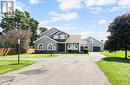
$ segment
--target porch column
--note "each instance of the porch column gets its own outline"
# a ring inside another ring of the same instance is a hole
[[[81,52],[80,49],[80,43],[79,46],[79,52]]]
[[[65,53],[66,51],[66,42],[65,44]]]

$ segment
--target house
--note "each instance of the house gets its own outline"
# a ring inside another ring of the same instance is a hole
[[[81,41],[81,36],[79,35],[69,35],[69,34],[62,31],[58,29],[54,28],[51,29],[46,31],[40,34],[40,36],[35,42],[34,40],[34,44],[35,52],[68,52],[70,50],[79,51],[79,52],[85,49],[86,48],[88,48],[89,51],[102,51],[103,49],[103,43],[102,43],[95,39],[91,37],[90,37],[86,39],[82,39]]]
[[[91,52],[97,52],[105,50],[104,49],[104,43],[97,40],[92,37],[89,37],[85,39],[82,39],[80,45],[81,51],[85,49],[87,49]]]
[[[40,51],[49,52],[66,52],[70,50],[73,50],[80,51],[80,47],[81,37],[80,35],[70,35],[58,29],[54,28],[51,29],[46,31],[40,34],[40,38],[35,41],[34,42],[35,52],[42,52]]]

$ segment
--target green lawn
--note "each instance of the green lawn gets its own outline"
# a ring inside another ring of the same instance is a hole
[[[130,85],[130,59],[124,59],[124,51],[119,51],[115,53],[116,52],[110,53],[107,51],[105,51],[101,53],[103,53],[103,54],[107,56],[107,57],[97,62],[98,65],[105,74],[110,82],[111,82],[112,85]],[[129,55],[130,57],[130,52],[128,53]]]
[[[17,61],[15,60],[0,60],[0,74],[11,71],[24,67],[32,64],[36,62],[32,61],[26,60],[21,60],[19,65],[18,63],[17,65]]]
[[[23,58],[47,58],[56,57],[58,55],[52,54],[20,54],[20,57]],[[6,56],[0,56],[1,59],[1,57],[4,58],[17,58],[17,55],[8,55]]]

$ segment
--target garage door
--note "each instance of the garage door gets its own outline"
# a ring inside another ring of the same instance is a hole
[[[93,48],[93,52],[100,52],[101,50],[101,48],[97,46],[94,46]]]

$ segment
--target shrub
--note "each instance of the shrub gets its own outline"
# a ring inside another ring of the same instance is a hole
[[[68,50],[69,53],[79,53],[79,51],[77,50]]]
[[[83,53],[88,54],[88,49],[84,49],[83,52]]]

